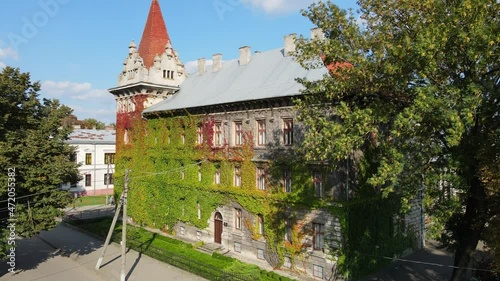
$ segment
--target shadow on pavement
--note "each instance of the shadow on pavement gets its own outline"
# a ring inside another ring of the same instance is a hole
[[[42,263],[55,256],[80,256],[89,254],[102,247],[105,242],[94,239],[91,241],[81,233],[69,235],[60,223],[57,227],[49,231],[43,231],[39,234],[33,237],[16,240],[16,256],[15,265],[16,271],[25,271],[35,269]],[[70,210],[73,212],[78,212],[80,216],[87,218],[97,216],[108,215],[110,206],[87,208],[79,210]],[[10,267],[5,261],[0,261],[0,277],[7,274]]]
[[[390,264],[388,267],[375,274],[362,278],[361,281],[398,281],[402,280],[413,281],[419,281],[423,280],[434,281],[448,281],[451,276],[453,270],[451,267],[453,264],[453,253],[451,253],[439,248],[439,242],[433,241],[426,241],[426,247]]]

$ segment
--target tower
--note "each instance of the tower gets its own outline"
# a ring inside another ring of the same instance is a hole
[[[128,54],[123,64],[123,69],[118,78],[118,86],[110,89],[109,92],[114,95],[117,105],[117,145],[123,142],[126,144],[129,142],[129,130],[134,122],[140,120],[142,112],[145,108],[149,107],[172,95],[179,90],[179,85],[185,80],[186,76],[184,65],[179,58],[177,53],[172,46],[158,0],[152,0],[148,16],[140,44],[138,50],[134,41],[130,42]]]

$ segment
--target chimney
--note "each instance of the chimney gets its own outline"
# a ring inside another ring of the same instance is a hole
[[[296,51],[295,41],[296,39],[296,34],[294,33],[287,35],[284,38],[284,56],[288,56]]]
[[[198,70],[198,74],[201,75],[205,74],[206,68],[206,59],[204,58],[199,58],[197,62],[198,62],[198,66],[197,64]]]
[[[325,35],[322,29],[318,27],[311,29],[311,39],[314,40],[316,39],[321,40],[325,39]]]
[[[221,70],[222,66],[222,54],[218,53],[219,54],[214,54],[213,57],[212,71],[215,72],[217,72]]]
[[[240,66],[243,65],[245,65],[249,63],[251,58],[251,48],[248,46],[244,46],[239,48],[239,62]]]

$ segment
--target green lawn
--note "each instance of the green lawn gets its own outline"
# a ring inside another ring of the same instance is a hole
[[[131,226],[127,226],[127,246],[138,251],[150,256],[201,276],[210,280],[257,280],[270,281],[274,280],[283,281],[291,281],[292,279],[279,275],[274,272],[267,272],[254,265],[246,264],[236,259],[221,255],[216,253],[210,255],[197,251],[191,244],[150,232],[138,227]],[[112,221],[111,217],[95,219],[69,222],[74,225],[102,237],[106,236]],[[117,222],[112,240],[120,244],[121,236],[121,223]]]
[[[72,206],[78,207],[83,206],[102,205],[107,203],[106,200],[106,195],[101,195],[99,196],[86,196],[73,199],[73,202],[67,207],[74,207]]]

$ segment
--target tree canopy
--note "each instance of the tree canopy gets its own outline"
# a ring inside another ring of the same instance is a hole
[[[63,122],[63,126],[65,127],[72,126],[76,126],[74,125],[80,126],[81,129],[94,129],[101,130],[106,128],[106,124],[94,118],[88,118],[83,120],[79,120],[75,115],[71,114],[64,118]],[[114,123],[109,125],[110,126],[115,127]]]
[[[39,99],[38,94],[40,87],[40,82],[31,82],[29,73],[23,73],[18,69],[6,66],[0,74],[0,165],[2,169],[0,176],[0,211],[2,231],[6,230],[11,211],[15,214],[16,224],[16,235],[23,237],[29,237],[42,231],[55,227],[57,223],[55,218],[61,215],[61,208],[66,207],[70,200],[68,193],[57,188],[59,184],[79,181],[77,164],[70,158],[75,150],[66,143],[71,128],[61,126],[63,119],[70,115],[72,111],[69,107],[60,104],[57,100]],[[15,189],[15,201],[8,201],[8,187],[13,181]],[[6,240],[2,239],[0,243],[1,248],[5,247]],[[7,204],[14,203],[15,207]],[[16,180],[9,180],[9,177]]]
[[[310,128],[305,137],[308,159],[335,161],[353,158],[358,168],[359,186],[367,186],[382,195],[399,194],[404,205],[416,196],[424,183],[427,195],[441,195],[432,198],[429,211],[437,210],[444,199],[455,200],[458,204],[449,204],[445,213],[446,229],[442,235],[456,251],[453,280],[464,280],[464,275],[479,240],[491,238],[490,229],[498,228],[499,200],[500,116],[499,112],[500,92],[500,31],[499,2],[495,0],[433,0],[415,1],[359,0],[359,18],[329,2],[313,4],[303,14],[324,32],[325,38],[309,39],[302,37],[298,38],[296,59],[306,68],[328,66],[329,74],[319,81],[298,80],[305,86],[304,97],[297,101],[300,119]],[[443,185],[451,186],[448,193],[457,193],[461,196],[444,196]]]

